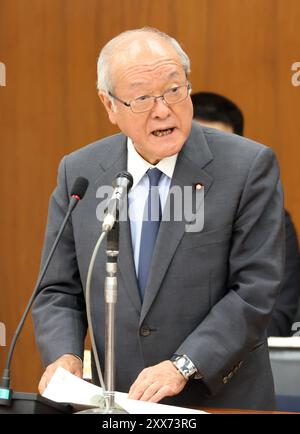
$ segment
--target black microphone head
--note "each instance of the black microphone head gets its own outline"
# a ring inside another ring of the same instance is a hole
[[[113,186],[115,187],[119,186],[126,187],[126,188],[128,192],[131,188],[133,184],[133,179],[132,175],[128,172],[126,171],[125,171],[118,173],[115,177],[115,178],[113,182]]]
[[[79,198],[80,200],[83,199],[89,184],[89,182],[86,178],[82,177],[78,177],[75,181],[72,188],[71,192],[71,196],[75,196]]]

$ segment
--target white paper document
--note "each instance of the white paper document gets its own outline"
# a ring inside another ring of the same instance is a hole
[[[56,371],[43,394],[44,397],[53,401],[72,404],[75,409],[80,410],[86,408],[97,407],[103,400],[102,388],[89,383],[73,375],[64,369],[59,367]],[[131,414],[205,414],[205,412],[191,409],[147,402],[128,399],[127,393],[115,392],[115,403]]]

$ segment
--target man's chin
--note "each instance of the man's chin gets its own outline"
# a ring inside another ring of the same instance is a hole
[[[157,151],[157,156],[161,161],[161,159],[169,157],[178,153],[179,153],[184,143],[161,143],[161,146],[157,146],[157,143],[155,147]]]
[[[155,137],[155,140],[149,140],[146,146],[135,146],[137,151],[144,159],[152,164],[157,164],[157,162],[165,158],[170,157],[179,153],[184,144],[184,140],[181,141],[177,139],[176,141],[171,140],[167,140],[166,138],[161,137],[158,141]],[[146,152],[152,150],[148,153]]]

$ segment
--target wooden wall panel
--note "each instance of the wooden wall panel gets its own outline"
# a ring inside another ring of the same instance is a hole
[[[0,61],[7,65],[7,87],[0,87],[0,171],[1,193],[0,234],[0,321],[6,324],[9,342],[35,282],[38,271],[49,195],[55,184],[58,163],[63,155],[96,139],[117,131],[109,122],[96,94],[96,62],[100,46],[123,30],[145,26],[155,26],[178,38],[192,59],[192,82],[194,90],[210,90],[224,94],[236,101],[244,111],[246,119],[246,135],[273,147],[279,157],[286,194],[286,202],[300,230],[299,155],[299,117],[300,89],[291,85],[291,64],[300,60],[300,35],[298,28],[300,17],[300,2],[296,0],[0,0]],[[32,327],[29,320],[16,352],[14,364],[14,386],[20,390],[34,390],[42,370],[34,341]],[[3,366],[7,349],[0,346],[0,370]]]
[[[274,141],[277,145],[285,191],[286,206],[290,210],[298,229],[298,234],[300,238],[300,172],[299,168],[300,164],[300,87],[294,87],[291,82],[292,73],[291,65],[296,62],[300,62],[300,2],[297,0],[289,0],[286,2],[278,0],[277,16],[276,61],[275,99],[276,123],[274,130],[275,136]]]

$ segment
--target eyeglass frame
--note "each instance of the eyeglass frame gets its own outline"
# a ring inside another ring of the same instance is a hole
[[[153,100],[153,104],[151,108],[146,110],[136,112],[132,110],[131,103],[134,101],[139,99],[141,97],[138,97],[129,101],[125,101],[116,96],[109,91],[108,90],[108,95],[118,101],[125,105],[125,106],[130,108],[133,113],[143,113],[151,110],[154,106],[155,101],[161,97],[165,104],[170,105],[176,104],[185,100],[191,92],[192,90],[191,84],[192,83],[188,82],[186,84],[178,86],[175,86],[168,89],[161,95],[160,96],[144,95],[152,99]],[[165,94],[174,88],[179,88],[181,87],[186,87],[187,89],[187,93],[185,97],[183,99],[171,104],[167,103],[164,97]]]

